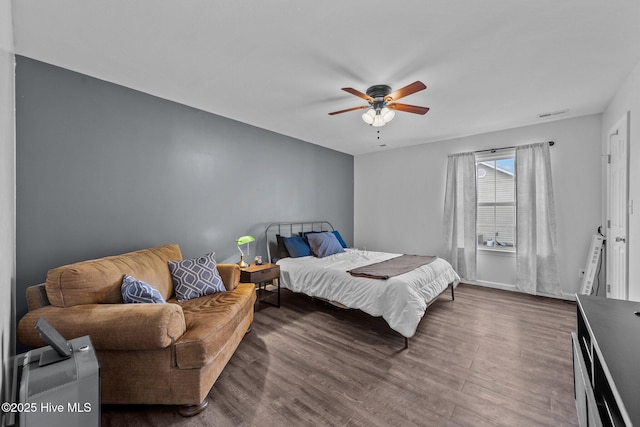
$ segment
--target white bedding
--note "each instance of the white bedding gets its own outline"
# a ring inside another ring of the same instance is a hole
[[[359,309],[373,316],[382,316],[393,329],[406,337],[412,337],[429,303],[447,288],[449,283],[458,284],[460,278],[447,261],[439,258],[428,264],[406,273],[384,280],[356,277],[351,276],[347,270],[386,260],[401,255],[392,253],[376,252],[348,248],[345,252],[321,258],[311,256],[298,258],[285,258],[278,261],[281,271],[280,281],[282,287],[298,292],[336,302],[351,308]]]

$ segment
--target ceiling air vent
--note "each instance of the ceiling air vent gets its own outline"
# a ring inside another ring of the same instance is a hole
[[[560,110],[546,113],[538,114],[538,117],[541,119],[547,118],[559,115],[566,114],[568,111],[568,109],[563,109],[565,110]]]

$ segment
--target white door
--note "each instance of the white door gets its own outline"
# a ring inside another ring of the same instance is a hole
[[[628,210],[628,113],[609,131],[609,149],[607,195],[608,231],[607,235],[606,294],[608,298],[628,300],[628,294],[627,238]]]

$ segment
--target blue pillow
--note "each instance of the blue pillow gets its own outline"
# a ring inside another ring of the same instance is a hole
[[[305,241],[303,237],[297,236],[293,236],[289,237],[284,237],[284,243],[286,248],[292,258],[308,256],[312,255],[311,250],[309,246]]]
[[[297,234],[302,237],[307,241],[307,234],[318,233],[322,231],[302,231]]]
[[[121,290],[124,303],[158,303],[162,304],[166,303],[159,291],[149,284],[143,281],[135,279],[131,276],[125,274],[122,281]]]
[[[347,248],[348,247],[346,243],[343,239],[340,234],[337,230],[332,231],[332,232],[336,237],[339,242],[343,248]]]
[[[307,235],[307,238],[312,251],[318,258],[321,258],[335,254],[344,252],[344,249],[333,232],[322,232],[320,233],[312,233]]]
[[[175,261],[168,261],[168,265],[172,276],[172,280],[176,297],[179,302],[183,302],[198,297],[226,291],[226,289],[217,269],[216,263],[214,259],[214,252],[204,256],[187,260]]]
[[[347,248],[348,246],[340,234],[337,230],[333,230],[335,231],[331,231],[336,237],[340,243],[343,248]],[[323,231],[310,231],[308,232],[300,232],[299,235],[303,237],[308,242],[307,238],[309,234],[320,233]]]

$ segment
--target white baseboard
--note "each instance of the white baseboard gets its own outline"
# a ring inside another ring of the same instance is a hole
[[[480,280],[475,281],[463,280],[463,282],[469,284],[473,285],[499,289],[503,290],[512,291],[518,292],[517,288],[513,285],[495,282]]]
[[[476,281],[463,280],[462,283],[470,284],[476,286],[480,286],[522,293],[522,292],[517,289],[515,285],[493,282],[480,280]],[[541,296],[546,297],[564,300],[575,301],[575,294],[571,294],[563,292],[561,296],[555,295],[551,295],[543,293],[538,293],[537,296]]]

